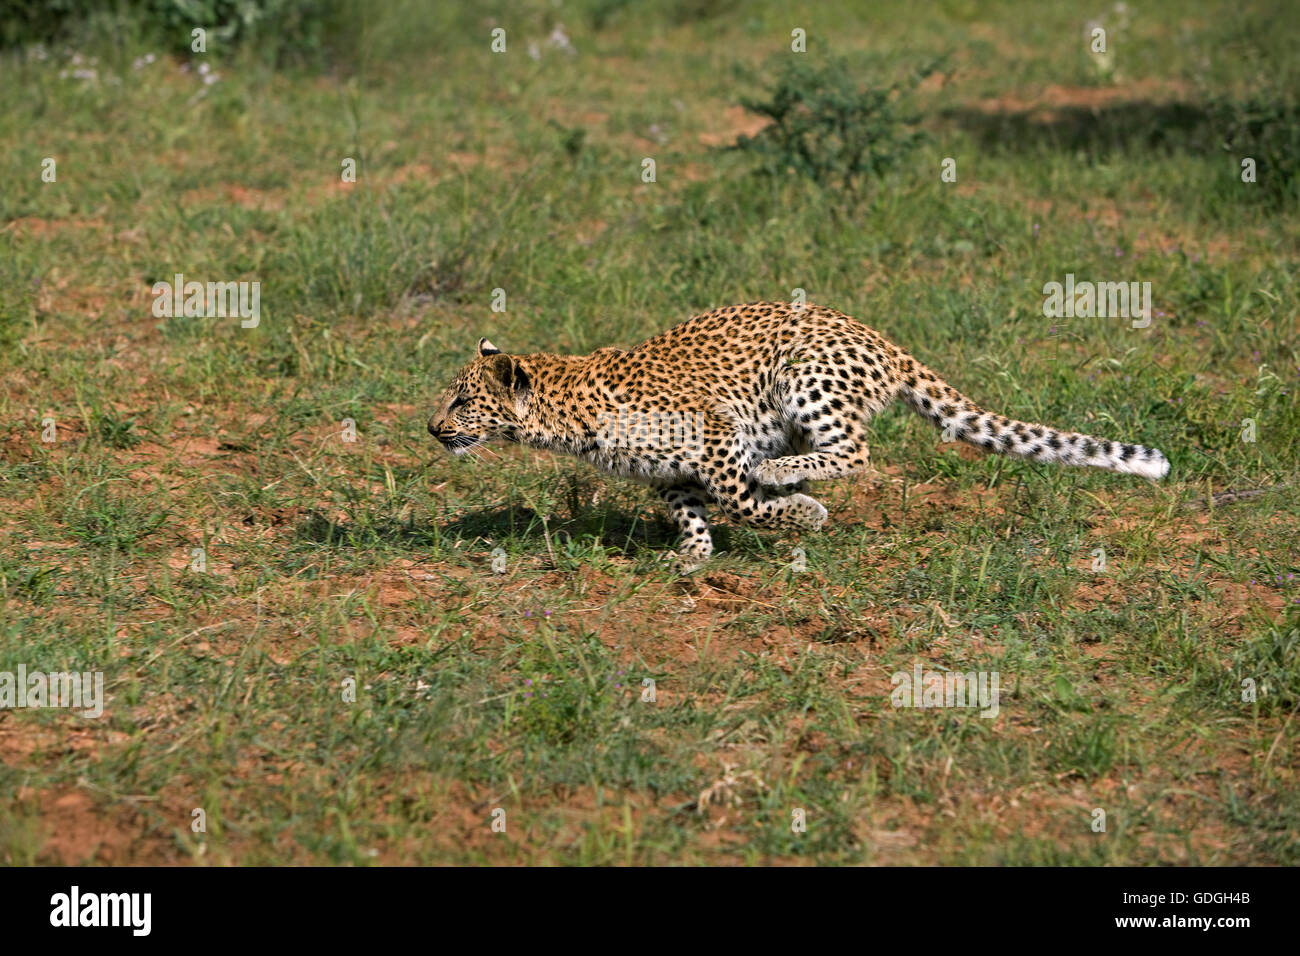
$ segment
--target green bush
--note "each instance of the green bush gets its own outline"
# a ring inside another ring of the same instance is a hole
[[[1211,103],[1210,113],[1221,136],[1222,148],[1235,157],[1238,164],[1248,156],[1256,161],[1256,175],[1261,199],[1293,198],[1300,194],[1300,102],[1284,97],[1275,98],[1260,98],[1241,101],[1219,100]]]
[[[273,55],[291,48],[298,51],[318,51],[328,33],[337,23],[345,4],[337,0],[137,0],[129,4],[119,0],[44,0],[40,3],[16,4],[12,13],[0,17],[0,49],[75,38],[105,18],[118,17],[132,24],[139,38],[155,42],[170,53],[189,54],[193,28],[207,29],[209,49],[218,44],[230,48],[265,40]]]
[[[916,127],[920,118],[909,111],[909,98],[921,81],[938,69],[942,60],[929,64],[902,81],[883,87],[868,86],[859,80],[862,67],[844,58],[832,58],[817,66],[805,56],[788,57],[775,71],[777,78],[766,99],[740,101],[743,107],[772,121],[754,136],[742,136],[733,148],[759,156],[761,172],[771,175],[793,174],[810,179],[821,187],[839,190],[852,197],[861,195],[868,180],[876,179],[900,164],[925,137]]]
[[[63,35],[70,23],[103,9],[108,5],[103,0],[37,0],[27,3],[4,3],[0,10],[0,49],[4,49],[39,43],[49,43]]]

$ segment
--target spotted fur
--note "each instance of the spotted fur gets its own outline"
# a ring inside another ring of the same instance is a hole
[[[945,438],[1034,461],[1096,467],[1158,479],[1168,474],[1169,464],[1160,451],[1010,419],[982,409],[904,351],[868,327],[833,309],[777,303],[758,303],[719,309],[695,317],[629,350],[604,348],[585,356],[505,354],[483,338],[477,358],[459,372],[441,398],[427,428],[450,451],[461,455],[492,437],[575,455],[606,471],[646,482],[659,490],[683,538],[676,561],[684,572],[702,564],[713,553],[706,508],[714,505],[728,519],[763,529],[816,529],[826,521],[827,509],[804,493],[806,481],[838,478],[868,470],[867,423],[873,415],[898,398],[943,430]]]

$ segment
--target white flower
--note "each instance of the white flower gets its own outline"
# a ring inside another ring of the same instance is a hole
[[[547,41],[548,45],[562,50],[571,55],[577,52],[565,30],[561,24],[557,24],[551,33]]]

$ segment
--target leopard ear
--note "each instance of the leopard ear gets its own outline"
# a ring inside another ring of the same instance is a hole
[[[531,379],[517,359],[507,355],[502,354],[495,357],[487,364],[493,377],[506,388],[512,390],[522,397],[531,391]]]
[[[479,340],[478,347],[478,354],[483,357],[492,355],[501,354],[501,350],[496,347],[485,337]]]

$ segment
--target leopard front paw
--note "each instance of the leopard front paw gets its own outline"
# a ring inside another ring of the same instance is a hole
[[[762,486],[777,489],[781,489],[800,484],[802,480],[799,475],[781,465],[774,458],[762,462],[755,468],[754,475],[756,481]]]
[[[786,499],[790,504],[789,506],[796,509],[797,521],[798,526],[811,530],[821,529],[828,517],[828,511],[821,503],[804,494],[793,494]]]
[[[682,575],[687,575],[697,570],[707,563],[711,554],[695,550],[680,550],[675,552],[669,551],[658,553],[655,557],[656,564],[663,569]]]

